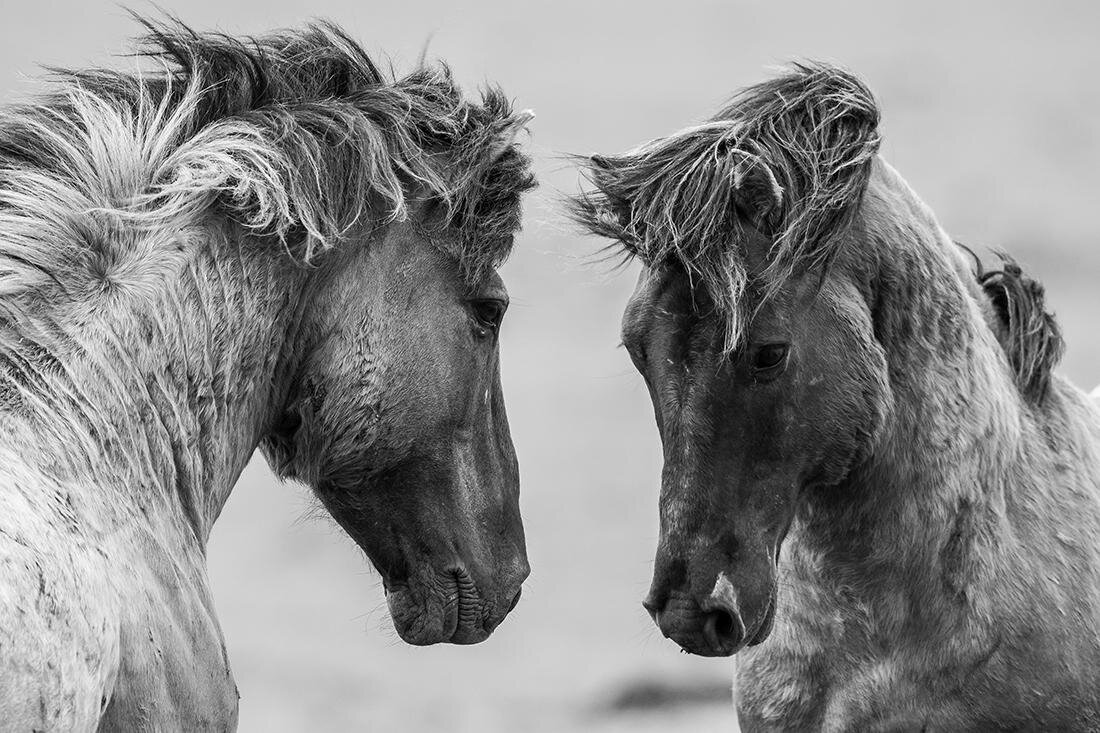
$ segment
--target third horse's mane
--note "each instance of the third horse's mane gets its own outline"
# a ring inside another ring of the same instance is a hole
[[[1065,344],[1055,317],[1046,311],[1044,287],[1039,281],[1027,275],[1016,261],[1006,254],[999,253],[1001,264],[1000,268],[986,269],[981,260],[968,246],[957,243],[973,257],[974,265],[973,273],[992,306],[995,321],[991,326],[1009,362],[1018,388],[1023,396],[1032,403],[1041,404],[1048,393],[1053,372],[1064,352]]]

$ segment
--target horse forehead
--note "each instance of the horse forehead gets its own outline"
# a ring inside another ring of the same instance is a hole
[[[639,305],[648,306],[658,314],[680,317],[691,316],[696,317],[705,316],[712,308],[712,299],[701,283],[679,268],[663,267],[651,271],[644,280],[640,278],[635,291],[636,299],[641,301]]]

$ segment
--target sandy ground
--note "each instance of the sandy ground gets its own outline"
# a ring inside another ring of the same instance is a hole
[[[619,150],[701,118],[737,87],[759,79],[768,67],[792,58],[822,58],[844,63],[867,77],[884,107],[884,154],[936,210],[947,229],[964,242],[993,244],[1012,252],[1044,280],[1070,344],[1062,372],[1090,388],[1100,382],[1098,187],[1095,171],[1100,170],[1098,5],[1082,2],[1037,8],[1000,2],[844,3],[798,9],[746,2],[403,2],[193,0],[161,3],[198,26],[255,32],[318,15],[336,18],[373,49],[384,49],[405,69],[432,33],[431,54],[447,58],[470,87],[492,78],[537,114],[531,144],[545,186],[531,199],[517,253],[504,272],[515,302],[502,335],[505,388],[522,470],[523,504],[534,571],[519,608],[489,641],[475,647],[411,648],[400,643],[389,625],[378,579],[353,544],[316,511],[305,488],[276,484],[260,461],[251,464],[213,533],[209,568],[241,695],[242,732],[317,731],[730,731],[733,712],[721,702],[731,663],[684,656],[656,633],[639,604],[647,586],[656,534],[657,443],[646,392],[617,343],[618,319],[634,274],[584,265],[599,244],[573,233],[556,212],[556,192],[576,190],[578,177],[562,153]],[[28,92],[35,61],[83,65],[122,50],[134,26],[113,3],[68,1],[28,5],[5,2],[0,27],[0,88],[7,99]],[[645,683],[712,690],[713,703],[616,712],[608,707],[623,691]]]

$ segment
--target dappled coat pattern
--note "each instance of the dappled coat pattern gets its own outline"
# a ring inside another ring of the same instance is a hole
[[[1095,402],[1053,372],[1064,346],[1039,284],[1010,259],[992,272],[973,265],[895,170],[879,157],[878,109],[866,86],[848,71],[807,63],[746,91],[711,119],[618,156],[592,156],[588,172],[595,189],[576,199],[572,213],[590,231],[615,240],[645,267],[624,317],[624,342],[650,387],[665,450],[661,503],[662,532],[648,605],[665,634],[696,653],[737,654],[736,697],[742,730],[1098,730],[1100,724],[1100,413]],[[761,350],[779,341],[786,359],[761,365]]]

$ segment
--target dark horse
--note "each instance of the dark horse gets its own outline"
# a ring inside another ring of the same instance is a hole
[[[528,569],[518,503],[518,474],[499,382],[497,335],[509,299],[496,268],[508,254],[520,222],[520,195],[533,185],[528,159],[513,144],[531,114],[513,113],[503,93],[490,89],[478,102],[465,99],[445,68],[424,66],[405,78],[384,77],[356,43],[330,24],[253,40],[195,33],[182,25],[150,25],[145,51],[157,68],[132,74],[103,70],[63,72],[53,94],[0,115],[0,728],[16,730],[223,730],[236,727],[237,697],[207,580],[205,552],[209,532],[241,471],[259,444],[278,475],[304,480],[380,571],[397,633],[411,644],[484,640],[516,604]]]
[[[870,92],[853,76],[828,66],[806,65],[745,91],[710,120],[616,157],[592,157],[589,171],[597,191],[576,199],[575,214],[591,231],[617,241],[645,266],[624,316],[623,341],[649,388],[665,453],[660,504],[661,531],[651,590],[644,604],[663,633],[687,651],[708,656],[739,654],[734,690],[740,718],[746,730],[1100,729],[1100,412],[1083,393],[1051,373],[1063,347],[1055,323],[1043,310],[1042,288],[1012,264],[979,274],[898,174],[879,157],[878,112]]]

